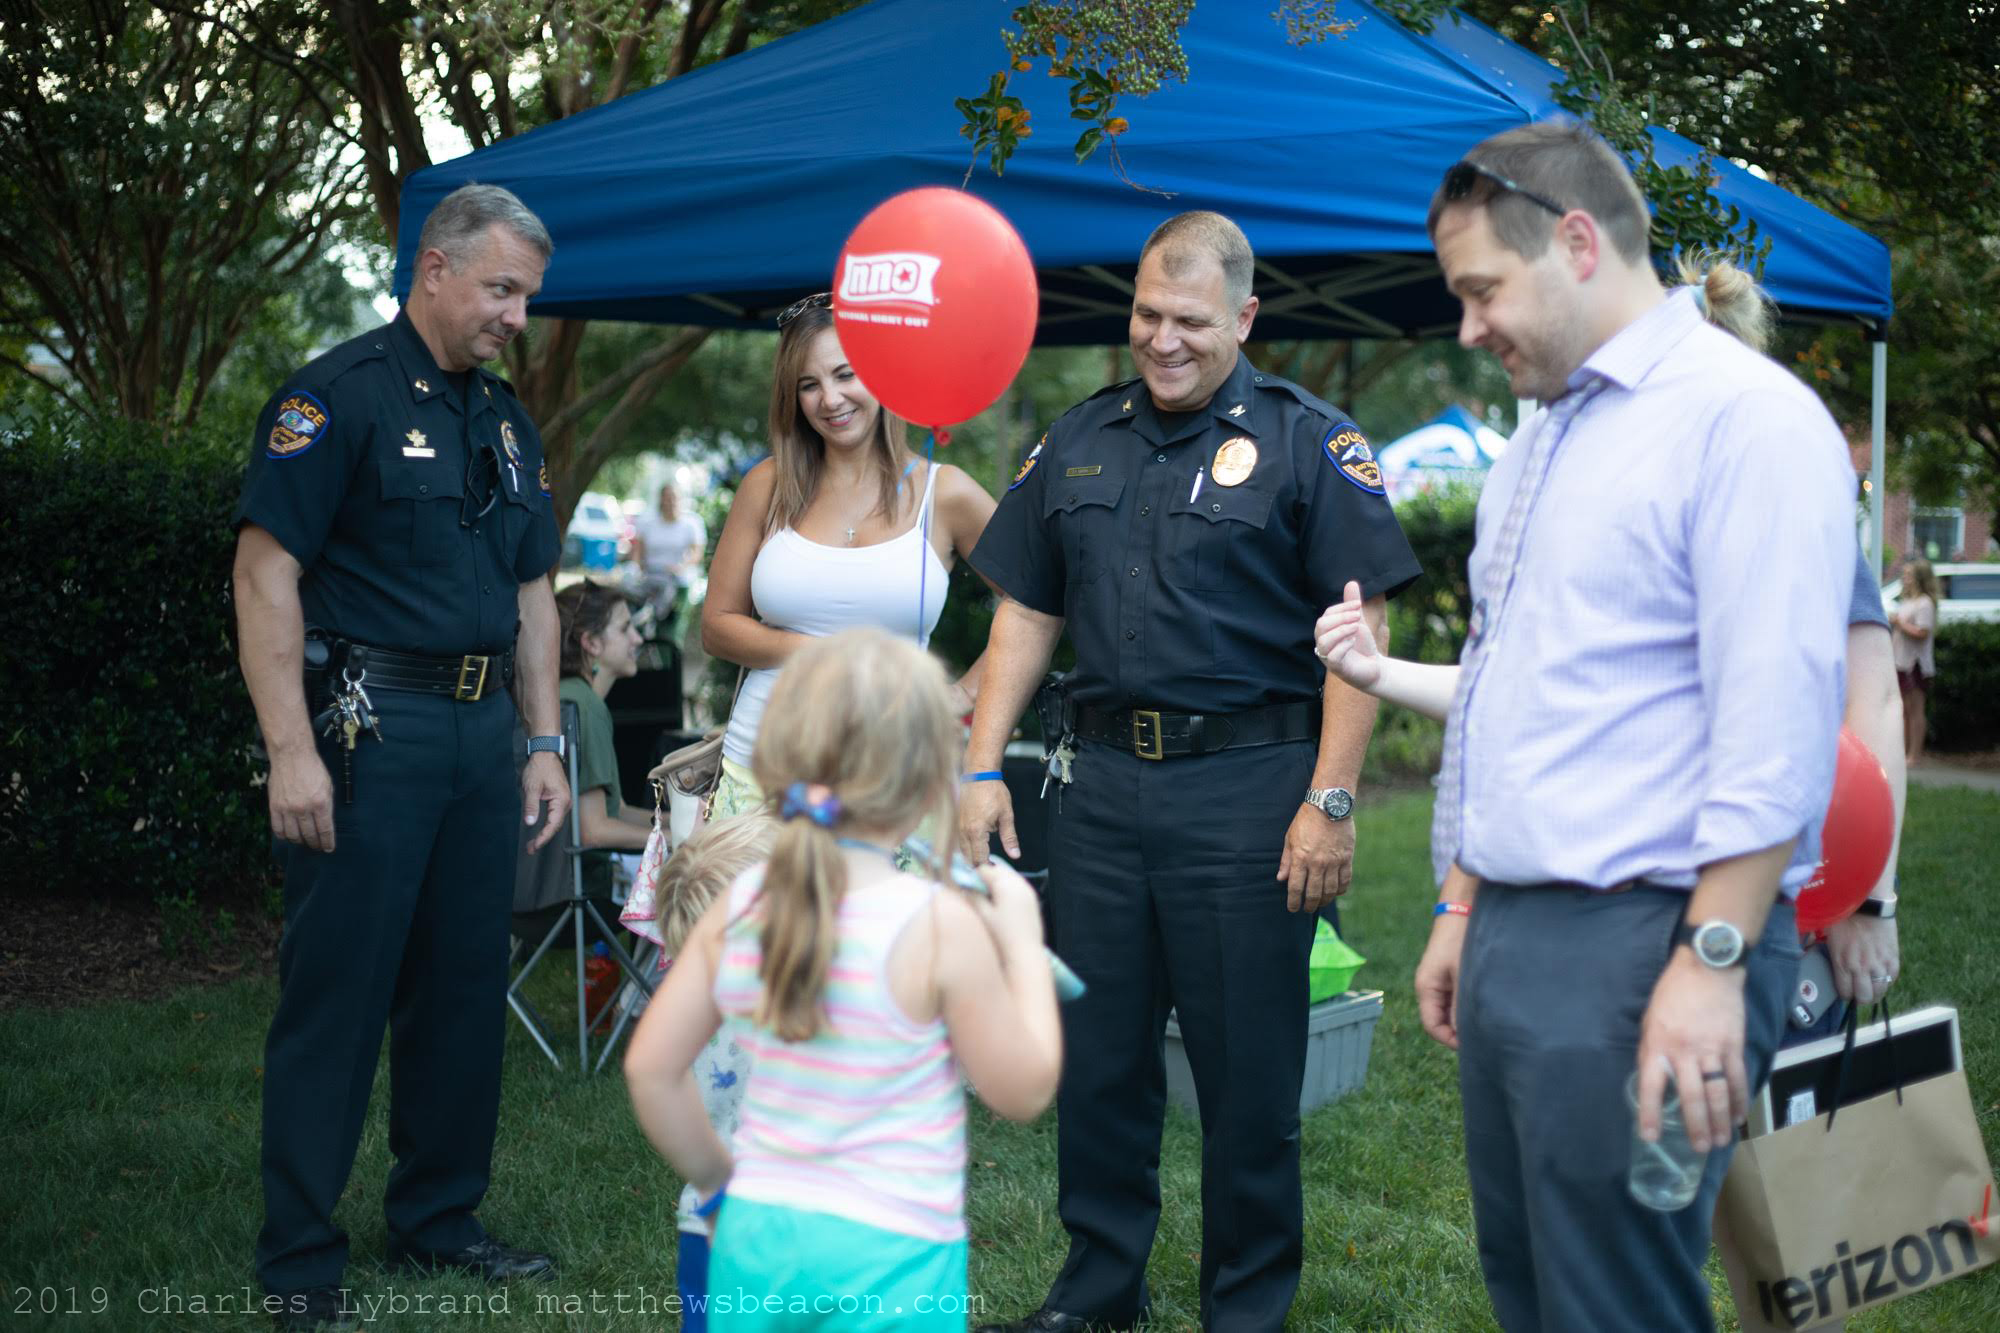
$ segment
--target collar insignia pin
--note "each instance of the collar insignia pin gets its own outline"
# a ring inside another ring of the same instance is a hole
[[[413,386],[419,393],[427,393],[431,390],[426,380],[420,378],[413,381]]]
[[[1132,407],[1132,400],[1128,397],[1121,406],[1121,411],[1130,411]]]
[[[1245,404],[1237,404],[1229,410],[1228,414],[1232,417],[1240,417],[1246,410]]]

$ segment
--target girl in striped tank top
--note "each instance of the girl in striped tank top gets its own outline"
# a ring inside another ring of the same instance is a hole
[[[1035,892],[1007,867],[984,867],[990,899],[942,887],[942,876],[898,872],[892,849],[929,817],[937,828],[953,829],[960,740],[942,667],[914,645],[874,629],[855,629],[804,645],[787,661],[768,702],[751,761],[760,788],[780,795],[781,832],[769,861],[743,874],[699,921],[634,1037],[625,1065],[636,1113],[651,1142],[701,1195],[714,1228],[706,1314],[713,1329],[964,1329],[966,1325],[965,1114],[961,1070],[997,1114],[1026,1121],[1049,1105],[1061,1066],[1060,1029]],[[753,1058],[734,1144],[722,1144],[704,1113],[690,1070],[701,1048],[728,1021]]]

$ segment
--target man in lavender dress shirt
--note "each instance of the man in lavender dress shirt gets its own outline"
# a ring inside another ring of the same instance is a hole
[[[1835,423],[1797,379],[1706,322],[1693,288],[1666,294],[1648,261],[1648,211],[1627,170],[1610,148],[1578,126],[1552,123],[1515,129],[1481,143],[1444,178],[1428,222],[1447,282],[1464,306],[1460,341],[1498,355],[1518,396],[1541,401],[1494,468],[1479,502],[1470,640],[1453,684],[1433,841],[1443,900],[1417,981],[1427,1025],[1459,1046],[1468,1157],[1482,1266],[1499,1321],[1508,1329],[1710,1329],[1709,1220],[1748,1093],[1767,1076],[1800,954],[1791,901],[1815,865],[1840,724],[1848,574],[1853,562],[1851,475]],[[1657,1136],[1663,1089],[1678,1087],[1690,1139],[1710,1157],[1693,1204],[1675,1213],[1642,1208],[1625,1189],[1632,1119],[1624,1088],[1638,1071],[1641,1135]]]

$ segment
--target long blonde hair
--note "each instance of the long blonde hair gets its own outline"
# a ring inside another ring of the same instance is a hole
[[[1697,301],[1706,319],[1759,353],[1767,351],[1777,306],[1751,275],[1728,259],[1703,250],[1677,255],[1676,268],[1681,282],[1696,289]]]
[[[815,640],[795,652],[782,670],[766,705],[752,757],[752,776],[775,804],[796,784],[814,789],[828,823],[801,814],[782,821],[755,908],[762,914],[760,979],[763,983],[754,1020],[786,1041],[805,1041],[822,1029],[824,989],[835,949],[839,906],[845,891],[845,869],[837,839],[845,829],[906,832],[928,817],[943,831],[956,828],[956,776],[962,740],[950,706],[946,677],[941,664],[913,644],[873,628],[860,628]]]
[[[778,830],[778,822],[765,812],[754,812],[709,823],[674,851],[662,868],[656,892],[660,913],[657,924],[666,957],[677,955],[693,927],[715,899],[738,876],[770,855]]]
[[[776,483],[765,523],[765,536],[794,525],[814,498],[824,464],[825,442],[800,411],[798,382],[812,341],[820,333],[834,328],[831,310],[811,307],[792,319],[781,331],[774,366],[769,414],[769,437],[776,470]],[[878,402],[878,416],[869,446],[870,460],[878,475],[880,494],[877,512],[891,518],[897,514],[906,438],[906,424]]]
[[[1925,558],[1912,556],[1908,560],[1903,580],[1902,594],[1905,598],[1912,592],[1930,598],[1934,604],[1942,601],[1941,585],[1930,563]]]

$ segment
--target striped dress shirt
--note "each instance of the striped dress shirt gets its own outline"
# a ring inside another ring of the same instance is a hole
[[[1692,888],[1701,866],[1799,839],[1781,881],[1789,897],[1811,876],[1831,787],[1843,699],[1845,631],[1854,554],[1853,475],[1839,430],[1817,398],[1792,375],[1705,321],[1684,288],[1606,341],[1569,380],[1569,393],[1590,392],[1554,445],[1522,537],[1504,610],[1496,598],[1465,653],[1447,748],[1457,747],[1456,799],[1442,791],[1434,851],[1439,871],[1453,859],[1477,877],[1512,883],[1559,881],[1606,888],[1636,879]],[[1492,471],[1479,502],[1471,581],[1475,603],[1506,580],[1491,551],[1536,439],[1561,414],[1546,407],[1527,418]]]

